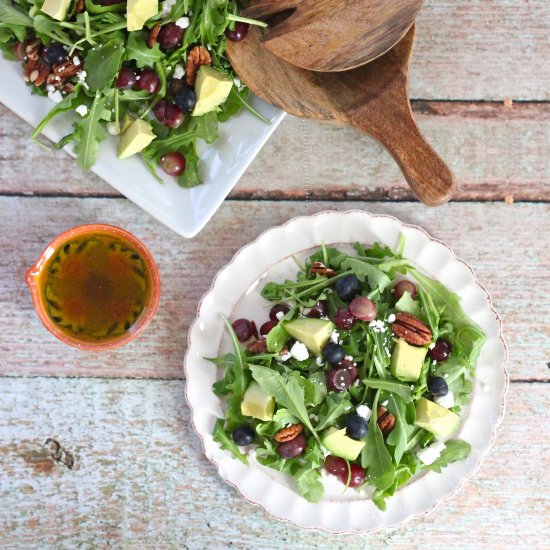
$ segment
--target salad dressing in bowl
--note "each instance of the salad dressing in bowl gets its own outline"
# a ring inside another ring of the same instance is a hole
[[[46,249],[37,262],[27,273],[27,282],[31,290],[34,304],[40,319],[49,331],[65,343],[84,349],[99,349],[117,347],[136,337],[152,319],[158,305],[159,295],[159,277],[153,258],[142,243],[128,232],[112,226],[102,225],[88,225],[74,228],[56,238]]]

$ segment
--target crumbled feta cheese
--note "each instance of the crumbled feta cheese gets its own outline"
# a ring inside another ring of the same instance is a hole
[[[353,361],[353,356],[349,355],[345,355],[344,359],[349,361]]]
[[[88,108],[86,105],[82,104],[77,107],[76,107],[75,111],[82,117],[86,116],[88,113]]]
[[[181,64],[177,64],[174,69],[173,75],[172,75],[174,79],[181,79],[185,75],[185,71],[183,65]]]
[[[51,84],[48,84],[46,87],[46,91],[49,92],[53,92],[55,91],[55,87]]]
[[[448,391],[447,395],[436,397],[434,398],[434,402],[443,407],[448,409],[454,406],[455,402],[453,393],[452,391]]]
[[[391,323],[395,322],[396,317],[393,313],[388,316],[387,322],[391,324]]]
[[[438,459],[442,452],[445,447],[445,443],[438,441],[427,447],[423,449],[421,449],[416,453],[419,460],[425,464],[425,465],[429,465],[433,463]]]
[[[437,361],[435,360],[432,361],[432,366],[435,366],[437,363]]]
[[[330,337],[330,341],[333,343],[338,343],[339,334],[337,331],[333,330]]]
[[[285,314],[283,311],[279,311],[276,313],[276,317],[279,321],[282,320]]]
[[[381,320],[374,320],[369,323],[369,327],[373,329],[373,331],[378,333],[385,332],[386,330],[384,322]]]
[[[78,56],[74,56],[72,59],[73,64],[76,66],[80,66],[81,64],[80,58]]]
[[[431,350],[434,349],[435,345],[435,342],[433,342],[427,347]]]
[[[307,360],[309,357],[309,353],[306,346],[302,342],[296,341],[292,347],[290,351],[291,356],[295,358],[296,360],[301,361]]]
[[[322,361],[321,357],[316,357],[316,365],[320,367],[323,366],[324,366],[325,363]]]
[[[354,387],[357,387],[359,385],[360,381],[359,379],[356,379],[353,384]]]
[[[55,103],[59,103],[63,100],[63,96],[59,90],[56,90],[48,92],[48,97],[51,101]]]
[[[107,130],[109,134],[115,136],[120,134],[120,129],[116,122],[112,121],[114,122],[108,122],[107,125]]]
[[[87,76],[87,72],[83,70],[77,73],[78,82],[82,84],[85,89],[88,90],[89,88],[88,84],[85,81],[85,80]]]
[[[164,0],[166,1],[162,2],[162,7],[161,16],[164,18],[169,16],[172,8],[173,6],[176,2],[176,0]]]
[[[414,384],[411,384],[410,387],[411,390],[414,390]]]
[[[175,21],[176,26],[180,27],[182,29],[187,29],[185,28],[189,27],[190,23],[189,17],[184,16],[182,17],[181,17]]]
[[[386,407],[387,406],[389,401],[388,400],[384,400],[386,401],[382,402],[382,406]]]
[[[370,408],[366,405],[362,404],[364,405],[359,405],[356,409],[356,414],[361,417],[365,420],[368,421],[371,416],[372,412]]]
[[[280,360],[284,362],[291,358],[292,357],[291,353],[285,353],[280,356]]]
[[[320,319],[325,320],[329,320],[329,317],[327,316],[321,316]]]

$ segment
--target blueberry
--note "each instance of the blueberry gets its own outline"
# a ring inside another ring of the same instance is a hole
[[[62,45],[58,43],[52,42],[49,47],[45,48],[43,55],[44,59],[48,64],[55,65],[63,62],[67,57],[67,53],[65,49]]]
[[[441,397],[446,395],[449,391],[447,383],[443,378],[435,376],[429,377],[427,382],[428,388],[431,393],[434,397]]]
[[[191,111],[194,107],[196,102],[196,98],[195,93],[193,89],[188,87],[184,87],[175,94],[175,102],[182,111],[187,112]]]
[[[335,282],[334,288],[336,293],[342,300],[347,301],[351,300],[351,299],[361,292],[361,285],[359,281],[355,275],[346,275]]]
[[[235,443],[240,446],[244,446],[249,444],[253,442],[255,438],[255,433],[250,427],[246,426],[242,426],[235,429],[232,434],[232,438]]]
[[[344,351],[341,345],[334,343],[329,343],[323,350],[323,356],[326,361],[332,364],[335,364],[340,362],[344,359],[345,355]]]
[[[368,430],[368,426],[366,421],[360,415],[354,414],[347,417],[345,424],[346,428],[346,434],[351,438],[356,440],[360,440],[364,438]]]

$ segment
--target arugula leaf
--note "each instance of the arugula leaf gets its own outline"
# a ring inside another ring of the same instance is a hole
[[[329,392],[322,406],[319,413],[319,419],[317,425],[317,429],[320,431],[333,425],[337,419],[348,412],[352,407],[350,399],[347,393],[343,392],[341,393]]]
[[[419,315],[419,306],[417,302],[413,299],[408,291],[405,291],[400,299],[395,303],[395,309],[400,312],[404,312],[409,313],[418,317]]]
[[[378,289],[379,292],[383,292],[387,288],[391,286],[392,282],[388,275],[375,266],[360,260],[352,257],[349,257],[341,263],[341,268],[347,270],[351,269],[358,279],[363,282],[367,280],[370,288],[373,289]]]
[[[287,410],[289,409],[282,408],[278,408],[276,412],[274,413],[273,418],[273,422],[275,422],[283,425],[294,424],[298,423],[300,421],[296,417]]]
[[[276,371],[266,367],[251,365],[250,368],[254,379],[267,394],[273,396],[276,402],[286,408],[290,413],[298,418],[311,432],[318,440],[318,436],[310,421],[304,401],[304,390],[296,380],[295,378],[286,378]]]
[[[217,418],[213,432],[213,439],[221,445],[219,446],[223,449],[228,450],[232,453],[233,457],[239,460],[245,464],[248,464],[248,456],[240,451],[238,446],[234,443],[231,437],[225,432],[223,419]]]
[[[382,380],[374,378],[367,378],[362,381],[367,387],[371,387],[376,389],[385,390],[388,392],[398,395],[405,403],[410,403],[412,400],[412,395],[410,387],[408,384],[386,379]]]
[[[91,49],[85,58],[85,63],[87,74],[86,81],[92,93],[107,87],[111,85],[113,80],[119,72],[121,65],[122,56],[124,52],[123,41],[114,39],[106,43]]]
[[[42,133],[44,129],[54,117],[61,113],[74,110],[79,105],[83,103],[83,99],[79,93],[81,86],[77,85],[72,93],[64,97],[62,101],[56,104],[38,124],[31,135],[31,139],[35,139]]]
[[[177,182],[181,187],[188,188],[194,187],[202,183],[202,178],[200,174],[199,158],[193,146],[192,148],[187,150],[184,154],[186,161],[186,166],[184,172],[178,177]]]
[[[201,139],[210,144],[216,141],[219,137],[217,115],[215,111],[212,111],[201,116],[191,118],[188,128],[188,131],[192,131],[196,139]]]
[[[10,27],[14,25],[28,27],[32,27],[33,20],[22,9],[15,5],[9,0],[0,0],[0,27]]]
[[[160,48],[157,41],[152,49],[147,46],[147,32],[130,32],[126,43],[125,54],[125,59],[130,60],[134,60],[139,68],[150,67],[164,58],[164,55]]]
[[[466,366],[462,366],[459,358],[451,356],[447,361],[438,365],[434,372],[434,375],[445,379],[450,391],[452,391],[456,405],[461,406],[469,402],[472,388],[472,384],[468,378],[469,370]]]
[[[273,353],[277,353],[281,351],[288,340],[290,336],[284,327],[280,322],[277,326],[270,330],[266,338],[266,344],[269,351]]]
[[[367,479],[369,483],[381,490],[385,490],[393,483],[395,472],[390,453],[386,447],[382,433],[377,422],[377,416],[375,412],[377,409],[379,394],[378,389],[372,408],[373,412],[369,422],[369,429],[367,434],[366,443],[361,452],[361,463],[362,467],[367,469]]]
[[[387,410],[395,416],[395,424],[392,430],[386,440],[387,444],[394,447],[393,456],[395,464],[399,464],[407,445],[409,437],[414,429],[413,425],[408,424],[406,417],[406,406],[404,401],[393,394],[385,395],[387,402]]]
[[[424,465],[421,469],[434,471],[439,473],[445,467],[452,463],[465,459],[469,454],[471,450],[471,445],[463,440],[449,440],[438,459],[430,465]]]
[[[74,150],[77,156],[76,161],[78,166],[85,172],[92,167],[96,160],[99,150],[99,143],[106,137],[107,133],[105,127],[100,121],[106,117],[105,108],[106,98],[102,96],[97,92],[93,102],[86,116],[80,121],[74,124],[75,130],[75,145]]]
[[[316,469],[312,469],[310,465],[306,465],[296,472],[293,476],[296,482],[296,487],[298,494],[310,502],[315,503],[320,501],[324,493],[324,487],[321,481],[321,477],[320,472]]]

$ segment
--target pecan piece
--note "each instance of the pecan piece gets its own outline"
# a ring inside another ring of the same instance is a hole
[[[292,440],[301,433],[303,432],[304,428],[303,424],[299,423],[300,424],[294,424],[288,427],[284,428],[280,430],[275,434],[274,438],[276,442],[281,443],[287,442]]]
[[[38,60],[41,55],[43,51],[43,46],[42,42],[38,39],[34,39],[25,42],[25,54],[27,60],[34,60],[34,61]]]
[[[336,272],[330,268],[326,267],[323,263],[319,262],[314,262],[311,267],[310,269],[310,273],[324,275],[330,278],[336,275]]]
[[[247,344],[247,350],[253,353],[264,353],[268,351],[267,345],[265,339],[260,339],[251,342]]]
[[[383,435],[388,435],[392,430],[395,424],[395,416],[387,411],[386,407],[380,406],[377,409],[377,423]]]
[[[188,53],[186,64],[186,81],[189,86],[194,86],[197,73],[201,65],[211,65],[212,61],[209,51],[203,46],[195,46]]]
[[[85,7],[85,3],[84,0],[77,0],[77,1],[75,5],[75,14],[78,14],[83,12]]]
[[[82,71],[84,60],[79,56],[73,56],[62,63],[53,66],[53,75],[59,77],[61,81],[66,80],[77,74],[81,69]],[[78,59],[78,63],[73,62],[75,58]]]
[[[161,29],[161,25],[159,24],[155,24],[151,29],[147,39],[146,44],[149,49],[152,49],[155,45],[157,41],[157,39]]]
[[[45,83],[50,72],[50,65],[43,63],[38,60],[32,59],[24,66],[23,75],[25,81],[33,83],[36,86],[40,86]]]
[[[397,313],[395,321],[392,325],[392,331],[397,337],[402,338],[409,344],[417,346],[423,346],[431,342],[432,337],[432,333],[428,326],[415,316],[408,313]]]

